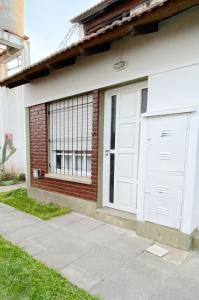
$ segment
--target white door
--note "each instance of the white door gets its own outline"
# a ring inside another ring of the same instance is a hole
[[[181,214],[183,198],[184,182],[186,156],[187,138],[188,134],[189,116],[188,114],[177,114],[173,115],[154,117],[149,119],[147,128],[148,132],[147,141],[148,141],[147,154],[147,168],[145,182],[145,220],[162,225],[179,229],[181,224]]]
[[[141,104],[141,97],[142,89],[146,88],[146,83],[140,83],[107,91],[105,94],[105,111],[104,134],[104,161],[103,204],[106,206],[132,213],[136,213],[137,182],[139,139]]]

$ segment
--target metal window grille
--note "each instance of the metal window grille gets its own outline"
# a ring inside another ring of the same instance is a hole
[[[82,176],[91,177],[92,142],[92,125],[93,103],[92,95],[89,94],[55,102],[50,104],[48,107],[48,112],[49,134],[48,138],[49,148],[49,165],[50,173],[53,173],[67,175]]]

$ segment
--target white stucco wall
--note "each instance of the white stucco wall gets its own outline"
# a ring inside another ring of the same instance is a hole
[[[167,110],[191,106],[199,106],[199,90],[198,86],[199,70],[199,64],[198,64],[185,67],[174,70],[168,71],[150,76],[148,80],[149,89],[148,110],[151,111]]]
[[[112,46],[112,50],[96,55],[79,58],[76,64],[55,72],[49,77],[36,80],[29,84],[25,85],[25,105],[29,106],[69,96],[98,88],[103,88],[123,82],[134,80],[170,70],[177,69],[182,67],[199,63],[198,53],[199,53],[199,20],[199,7],[188,11],[162,23],[159,32],[147,35],[139,36],[135,37],[131,36],[120,41],[115,42]],[[126,69],[122,71],[115,71],[112,66],[121,59],[121,52],[123,55],[122,59],[127,61],[128,65]]]
[[[197,142],[197,152],[195,168],[195,179],[194,192],[193,190],[194,196],[194,200],[193,209],[192,228],[194,228],[198,227],[199,230],[199,129],[198,131],[198,135],[196,136]],[[198,117],[198,129],[199,127],[199,115]]]
[[[13,134],[13,143],[16,148],[16,152],[9,160],[5,165],[7,171],[14,172],[18,174],[21,173],[25,173],[25,124],[23,92],[23,86],[12,90],[9,90],[4,88],[0,88],[0,111],[1,115],[0,128],[0,144],[2,147],[5,138],[5,134],[9,133]]]
[[[144,78],[148,78],[149,97],[148,102],[148,112],[153,112],[177,109],[181,109],[195,106],[199,109],[199,91],[198,87],[199,73],[199,8],[195,8],[176,16],[169,20],[161,23],[159,32],[151,34],[136,37],[130,36],[114,43],[110,51],[97,55],[79,58],[76,64],[61,70],[54,72],[51,76],[41,79],[36,80],[31,83],[24,86],[25,96],[25,106],[27,107],[41,103],[50,101],[89,91],[94,89],[105,88],[119,84]],[[187,150],[187,159],[188,163],[186,167],[185,189],[184,204],[182,210],[182,231],[186,233],[190,233],[196,228],[199,223],[199,212],[198,189],[199,168],[197,162],[199,158],[198,140],[199,116],[197,112],[191,115],[190,130],[190,137],[189,146]],[[122,71],[115,71],[112,66],[121,59],[122,53],[122,59],[127,61],[127,68]],[[138,213],[142,220],[144,204]],[[144,145],[144,141],[139,142]]]

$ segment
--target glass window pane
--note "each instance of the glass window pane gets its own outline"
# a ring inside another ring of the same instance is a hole
[[[88,156],[87,154],[86,159],[86,176],[91,174],[91,155]]]
[[[83,160],[84,158],[79,155],[75,157],[75,170],[77,173],[81,173],[81,168],[83,164]]]
[[[141,94],[141,113],[143,113],[147,112],[147,107],[148,93],[148,88],[144,88],[146,89],[142,89]]]
[[[115,142],[116,126],[116,96],[114,96],[116,95],[112,96],[111,107],[111,142],[110,140],[111,149],[114,150],[115,148]]]
[[[72,168],[72,154],[70,155],[66,155],[65,153],[64,158],[64,162],[65,166],[64,164],[64,170],[66,174],[70,172],[71,174]]]
[[[110,182],[109,195],[109,199],[110,203],[114,203],[114,181],[115,165],[115,154],[111,153],[110,156]]]
[[[56,167],[57,169],[61,169],[61,162],[62,156],[61,158],[61,153],[62,152],[58,151],[56,153]]]

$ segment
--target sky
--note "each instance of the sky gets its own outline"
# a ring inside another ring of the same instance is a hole
[[[30,37],[31,53],[31,63],[33,63],[52,53],[57,50],[60,44],[63,40],[71,26],[69,20],[75,16],[99,2],[99,0],[24,0],[25,6],[24,16],[25,18],[25,28],[24,32],[26,36]]]

